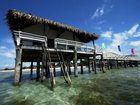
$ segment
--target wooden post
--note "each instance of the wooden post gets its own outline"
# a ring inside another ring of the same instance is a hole
[[[107,67],[109,71],[110,69],[110,60],[107,60]]]
[[[117,59],[117,67],[119,70],[119,64]]]
[[[74,49],[74,76],[77,77],[78,76],[77,63],[77,51],[78,50]]]
[[[21,64],[22,50],[18,45],[16,48],[16,59],[15,66],[16,64],[15,69],[15,73],[14,84],[17,85],[19,84],[20,80],[20,74]]]
[[[92,61],[92,71],[94,71],[94,61]]]
[[[101,56],[101,69],[103,73],[105,73],[104,68],[105,65],[103,59],[103,53]]]
[[[68,65],[69,75],[71,75],[71,62],[69,60]]]
[[[83,62],[81,58],[80,60],[81,70],[81,74],[85,73],[83,71]]]
[[[50,77],[50,73],[49,62],[47,60],[46,65],[46,77],[49,78]]]
[[[89,73],[91,73],[90,68],[90,60],[88,56],[88,69]]]
[[[124,61],[124,66],[126,69],[126,63],[124,59],[123,63]]]
[[[94,67],[94,73],[97,74],[96,67],[96,47],[93,39],[93,46],[94,48],[93,55]]]
[[[61,68],[61,76],[64,76],[64,74],[63,74],[63,69],[65,69],[63,68],[64,66],[63,63],[61,61],[60,68]],[[61,66],[62,65],[62,66]],[[63,67],[62,67],[63,66]]]
[[[36,80],[38,81],[40,77],[40,61],[37,61],[37,76]]]
[[[55,67],[55,62],[53,63],[53,67],[54,71],[53,69],[54,73],[55,78],[56,76],[56,67],[55,69],[56,65]]]
[[[23,62],[21,61],[20,73],[20,82],[22,79],[22,74]]]
[[[32,78],[33,72],[33,62],[31,62],[31,67],[30,74],[30,78]]]

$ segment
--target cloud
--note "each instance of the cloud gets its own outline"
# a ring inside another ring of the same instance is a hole
[[[112,31],[107,31],[102,33],[101,32],[101,37],[108,39],[111,39],[112,37]]]
[[[139,26],[139,24],[135,24],[128,32],[129,35],[131,35],[135,33]]]
[[[15,52],[14,48],[12,48],[10,49],[5,46],[0,46],[0,56],[3,56],[7,58],[15,58]]]
[[[129,43],[131,44],[130,45],[137,47],[139,47],[140,45],[140,41],[133,41]]]
[[[124,46],[128,44],[128,39],[134,36],[135,33],[137,33],[137,30],[139,26],[139,24],[136,24],[129,29],[129,30],[122,32],[116,33],[112,33],[112,40],[111,44],[107,47],[107,51],[112,52],[120,53],[118,50],[117,46],[120,45],[120,46],[123,45]],[[131,45],[136,46],[138,46],[140,43],[140,41],[135,41],[137,42],[131,42]]]
[[[92,19],[102,16],[104,14],[104,10],[105,6],[103,5],[102,7],[98,7],[94,13],[91,18]]]
[[[137,32],[132,36],[136,37],[140,37],[140,32]]]

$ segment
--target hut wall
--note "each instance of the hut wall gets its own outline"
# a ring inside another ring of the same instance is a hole
[[[34,25],[23,29],[22,31],[25,32],[31,33],[35,34],[42,35],[44,34],[43,29],[43,25],[39,24],[38,25]],[[59,30],[55,30],[49,29],[47,25],[44,27],[46,27],[45,30],[45,32],[48,38],[53,39],[57,37],[59,33]],[[68,31],[64,31],[59,37],[60,38],[69,40],[73,40],[73,33]],[[81,41],[76,37],[75,37],[75,41]]]

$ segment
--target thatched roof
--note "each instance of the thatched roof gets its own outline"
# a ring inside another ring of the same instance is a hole
[[[21,30],[32,25],[40,24],[44,24],[44,23],[48,25],[49,26],[54,27],[60,29],[66,30],[72,32],[82,41],[85,42],[89,42],[89,41],[98,39],[98,37],[95,33],[91,33],[81,30],[77,28],[75,28],[71,26],[66,25],[61,23],[46,19],[39,17],[29,14],[21,12],[14,10],[9,10],[6,15],[6,19],[11,31],[16,30]]]

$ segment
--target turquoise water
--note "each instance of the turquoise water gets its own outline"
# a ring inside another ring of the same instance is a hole
[[[48,79],[45,81],[41,83],[42,82],[36,82],[35,80],[31,80],[24,78],[25,79],[21,82],[20,86],[14,86],[12,85],[13,77],[13,72],[6,72],[4,73],[0,72],[0,105],[140,105],[140,68],[130,68],[126,69],[119,69],[107,70],[105,74],[100,72],[97,74],[92,73],[88,74],[80,75],[77,77],[71,76],[72,80],[72,85],[70,86],[67,85],[62,77],[56,77],[56,85],[54,91],[51,90],[50,85],[50,80]],[[27,71],[24,75],[28,78]]]

